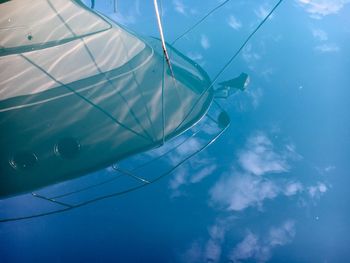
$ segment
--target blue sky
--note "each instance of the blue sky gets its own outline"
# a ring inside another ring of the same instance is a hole
[[[55,262],[92,261],[102,258],[107,262],[282,262],[345,262],[350,255],[348,250],[350,227],[348,223],[350,196],[348,190],[349,178],[350,120],[348,116],[350,52],[350,0],[294,0],[284,2],[255,36],[221,77],[220,82],[247,71],[251,80],[247,91],[221,102],[231,117],[231,126],[215,144],[179,168],[171,175],[154,184],[127,195],[101,202],[67,213],[43,218],[0,225],[0,257],[6,262],[33,262],[42,259]],[[174,46],[196,61],[213,77],[273,6],[276,1],[230,1]],[[145,35],[158,35],[152,1],[118,1],[116,14],[109,0],[96,2],[96,8],[138,33]],[[163,1],[163,20],[166,39],[169,43],[211,9],[222,1],[169,1]],[[193,141],[191,147],[199,142]]]

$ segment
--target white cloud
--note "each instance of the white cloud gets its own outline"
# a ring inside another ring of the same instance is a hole
[[[336,44],[332,43],[328,43],[320,45],[319,45],[315,47],[315,50],[322,53],[327,53],[338,52],[340,49]]]
[[[304,188],[300,182],[286,179],[273,180],[262,176],[268,173],[283,173],[289,170],[288,160],[292,159],[301,158],[297,153],[293,144],[287,144],[281,153],[276,152],[272,143],[266,135],[262,133],[258,133],[253,136],[249,137],[243,150],[238,151],[238,162],[244,172],[240,172],[232,171],[232,175],[223,175],[210,190],[210,201],[212,205],[216,205],[220,208],[233,211],[241,211],[249,207],[256,207],[261,208],[264,201],[273,199],[279,196],[285,196],[290,197],[303,192]]]
[[[235,262],[243,259],[254,258],[259,254],[260,259],[262,256],[262,252],[264,251],[260,251],[259,242],[258,237],[252,233],[249,232],[246,236],[234,249],[230,258]]]
[[[243,48],[242,53],[242,57],[246,62],[246,63],[250,64],[254,63],[261,59],[261,56],[257,53],[253,51],[252,44],[249,43]],[[249,66],[252,67],[251,65]]]
[[[177,169],[169,183],[169,187],[173,190],[175,190],[179,188],[179,187],[187,182],[187,175],[188,171],[184,165],[182,166],[181,166]]]
[[[308,196],[315,201],[319,200],[329,189],[329,186],[323,182],[319,182],[315,185],[307,186],[298,181],[288,180],[273,180],[247,174],[237,174],[233,176],[222,176],[218,182],[210,189],[210,204],[217,208],[229,211],[242,211],[250,207],[256,207],[260,209],[263,207],[263,203],[268,200],[272,200],[280,196],[291,197],[297,196],[303,199]]]
[[[174,0],[173,3],[174,7],[177,12],[181,14],[186,15],[186,10],[185,10],[186,8],[182,1],[178,0]]]
[[[252,104],[255,109],[259,106],[263,95],[263,89],[259,88],[255,89],[249,89],[248,92],[248,96],[251,98]]]
[[[303,187],[301,183],[292,181],[284,182],[278,182],[248,174],[239,174],[239,175],[223,177],[218,181],[210,191],[210,198],[211,204],[230,211],[241,211],[249,207],[262,207],[264,201],[273,199],[280,195],[289,196],[287,197],[293,196],[303,191]]]
[[[288,171],[289,167],[287,163],[286,157],[284,154],[280,154],[274,151],[272,143],[266,135],[261,133],[249,138],[246,146],[244,150],[239,153],[238,159],[240,164],[244,170],[255,175],[263,175],[267,173],[279,173]]]
[[[242,27],[242,23],[232,15],[230,15],[227,21],[228,25],[232,28],[236,30],[238,30]]]
[[[313,37],[320,42],[322,43],[317,45],[314,48],[315,51],[323,53],[328,53],[337,52],[340,50],[339,46],[335,43],[331,43],[327,42],[328,38],[328,34],[323,30],[319,29],[313,29],[312,32]]]
[[[214,263],[217,262],[221,262],[222,256],[221,258],[222,252],[222,245],[224,244],[227,233],[234,225],[233,221],[237,218],[230,216],[223,218],[217,218],[214,224],[208,228],[209,237],[205,239],[197,240],[192,243],[189,248],[184,254],[183,261],[187,263],[190,262],[210,262]]]
[[[201,182],[205,178],[210,175],[216,170],[217,166],[215,160],[211,159],[203,158],[195,158],[197,157],[191,159],[186,163],[182,165],[174,172],[173,176],[169,182],[169,187],[172,191],[172,197],[176,197],[181,195],[182,193],[180,190],[181,187],[185,185],[193,184]]]
[[[216,164],[212,164],[205,167],[196,173],[191,176],[190,181],[192,183],[197,183],[201,181],[206,177],[213,173],[216,169],[217,168]]]
[[[203,249],[201,243],[197,241],[194,241],[184,254],[182,257],[182,261],[188,263],[188,262],[192,263],[203,262]]]
[[[268,15],[270,11],[266,6],[262,5],[260,6],[259,7],[259,8],[254,11],[254,12],[258,18],[262,20],[263,19]],[[274,16],[272,15],[268,18],[270,19]]]
[[[350,3],[350,0],[296,0],[310,15],[313,18],[319,19],[325,16],[338,13],[346,4]]]
[[[271,68],[267,68],[265,69],[264,69],[259,72],[261,75],[262,76],[266,79],[269,80],[271,79],[271,75],[272,77],[275,73],[275,69]]]
[[[284,193],[287,196],[291,196],[295,195],[300,192],[302,192],[304,187],[303,186],[300,182],[291,182],[287,183],[287,184],[285,188]]]
[[[176,154],[181,156],[179,157],[181,157],[191,152],[195,149],[199,149],[203,143],[202,140],[194,138],[191,138],[185,143],[181,145],[182,146],[176,149]]]
[[[313,29],[312,32],[313,37],[318,40],[320,41],[324,41],[328,40],[328,35],[324,30],[318,29]]]
[[[208,37],[206,35],[202,34],[201,36],[201,40],[200,43],[201,41],[201,46],[205,49],[211,48],[210,47],[210,43]]]
[[[190,52],[186,54],[188,55],[187,56],[192,60],[198,61],[203,59],[203,55],[201,53],[197,52]]]
[[[323,175],[331,172],[336,169],[336,166],[332,165],[326,165],[328,166],[320,167],[315,167],[315,168],[318,172],[319,174]]]
[[[262,238],[255,234],[249,231],[248,233],[240,243],[235,246],[231,253],[230,258],[234,262],[240,262],[241,260],[245,260],[250,259],[257,262],[264,262],[268,261],[271,257],[273,249],[278,246],[283,246],[291,242],[295,235],[295,222],[291,220],[286,220],[281,226],[275,227],[270,228],[267,236]]]
[[[302,158],[296,151],[294,145],[290,143],[285,145],[281,153],[277,153],[274,149],[272,142],[262,133],[258,133],[250,138],[249,137],[243,151],[238,151],[238,158],[239,168],[233,168],[230,174],[223,174],[220,178],[209,191],[210,198],[208,203],[217,208],[229,211],[242,211],[250,207],[262,208],[265,201],[274,199],[282,196],[290,198],[296,196],[303,198],[308,196],[316,200],[328,191],[328,186],[324,182],[319,182],[315,185],[308,186],[299,181],[281,177],[262,176],[268,173],[282,173],[289,170],[289,166],[288,161]]]
[[[336,169],[337,168],[333,165],[329,165],[325,167],[324,170],[326,173],[327,173]]]
[[[206,244],[205,251],[205,259],[207,259],[203,262],[219,262],[221,255],[221,244],[214,240],[210,239]]]
[[[321,182],[319,182],[314,186],[312,186],[308,187],[308,192],[311,198],[320,198],[322,195],[328,191],[328,188],[326,184]]]
[[[291,240],[295,235],[295,222],[291,220],[286,220],[282,225],[278,227],[274,227],[270,228],[268,238],[268,242],[269,246],[273,247],[276,246],[282,246],[286,244],[291,241]]]

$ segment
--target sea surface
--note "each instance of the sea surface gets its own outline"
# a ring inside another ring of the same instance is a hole
[[[135,191],[63,213],[25,220],[0,224],[0,262],[227,262],[348,262],[350,257],[350,190],[350,116],[350,0],[284,0],[218,78],[218,82],[234,78],[243,72],[249,75],[250,81],[245,91],[237,92],[227,99],[217,99],[218,103],[226,110],[231,120],[229,128],[210,146],[158,181]],[[209,16],[175,43],[174,47],[196,62],[213,78],[217,75],[278,1],[264,0],[245,1],[241,0],[222,1],[216,0],[164,0],[159,2],[165,40],[171,43],[213,10]],[[152,0],[96,0],[94,8],[139,35],[160,37]],[[153,174],[156,170],[144,169],[143,174]],[[103,170],[98,173],[107,173],[111,170]],[[84,1],[89,7],[91,1]]]

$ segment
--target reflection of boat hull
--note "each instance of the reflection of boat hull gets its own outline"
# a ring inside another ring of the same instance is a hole
[[[208,77],[197,65],[186,58],[174,49],[170,49],[170,54],[173,58],[176,87],[169,73],[163,69],[164,64],[160,44],[157,40],[142,41],[116,25],[112,29],[63,44],[23,53],[0,56],[0,64],[10,65],[12,60],[18,60],[27,65],[24,70],[11,75],[1,75],[1,82],[5,84],[0,87],[0,128],[1,132],[0,167],[1,182],[0,187],[0,196],[2,197],[32,190],[58,182],[74,178],[107,166],[131,155],[161,145],[165,139],[174,137],[193,125],[204,115],[210,105],[213,96],[211,88],[201,97],[201,92],[207,89],[210,84]],[[137,46],[138,51],[126,57],[123,62],[115,66],[107,65],[123,58],[123,54],[117,53],[108,58],[99,58],[99,46],[104,51],[113,49],[115,45],[126,45],[117,52],[131,53]],[[18,85],[33,85],[37,83],[42,87],[47,84],[50,88],[42,88],[34,91]],[[74,60],[76,64],[74,68],[77,72],[69,75],[67,69]],[[88,64],[79,61],[83,52],[89,56]],[[117,28],[120,35],[119,42],[114,42],[114,32]],[[8,95],[11,88],[18,88],[20,94]],[[98,35],[107,35],[100,41]],[[199,103],[193,108],[194,103],[199,99]],[[128,43],[135,43],[129,49]],[[67,53],[61,53],[64,49]]]

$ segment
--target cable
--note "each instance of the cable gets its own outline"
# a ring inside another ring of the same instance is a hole
[[[211,86],[215,85],[214,84],[220,76],[227,68],[242,50],[248,42],[260,28],[267,20],[272,14],[275,10],[283,1],[284,0],[279,0],[278,2],[269,13],[259,24],[255,29],[246,39],[240,47],[235,53],[223,67],[217,74],[214,78]]]
[[[210,11],[203,17],[197,22],[188,29],[174,40],[171,44],[171,45],[175,45],[176,42],[182,38],[187,34],[197,27],[197,26],[203,22],[204,20],[218,9],[220,8],[230,1],[231,0],[226,0],[226,1],[220,4],[214,8]]]
[[[204,95],[209,89],[213,87],[216,82],[221,75],[228,67],[242,50],[248,42],[261,27],[267,20],[281,3],[283,2],[283,0],[279,0],[275,6],[273,8],[259,24],[250,34],[243,43],[240,47],[228,61],[217,74],[213,79],[212,83],[203,91],[188,113],[185,117],[180,123],[175,130],[177,130],[184,122],[187,118],[191,114],[198,103]]]

